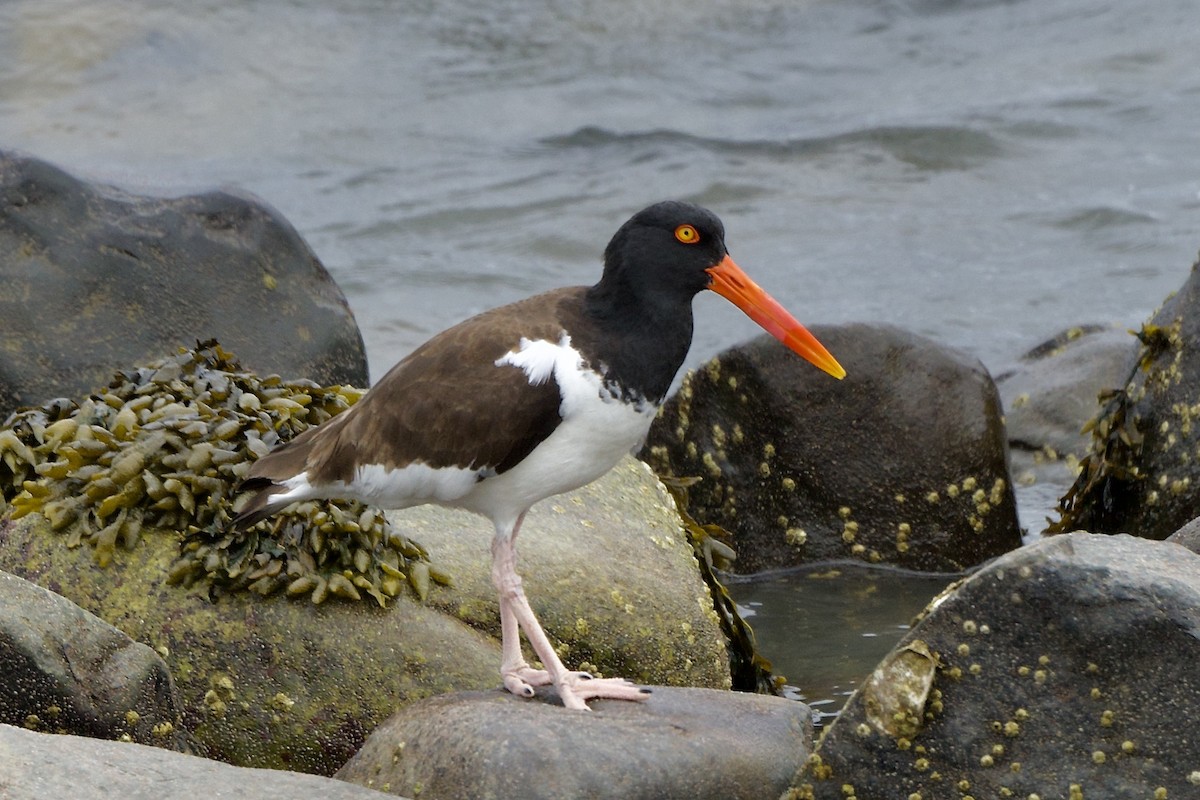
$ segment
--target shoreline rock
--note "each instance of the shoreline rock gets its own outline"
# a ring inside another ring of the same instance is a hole
[[[691,688],[656,687],[646,702],[592,701],[592,712],[568,712],[544,694],[529,702],[500,691],[445,695],[408,707],[382,724],[359,752],[335,777],[373,788],[433,800],[452,800],[469,797],[479,800],[586,798],[593,800],[650,800],[667,797],[721,800],[752,800],[778,796],[808,757],[812,739],[811,711],[801,703],[773,697]]]
[[[826,378],[767,336],[726,351],[686,377],[682,388],[663,408],[642,454],[662,474],[703,479],[690,489],[690,512],[699,522],[716,524],[730,532],[737,558],[729,570],[742,574],[819,562],[853,560],[935,572],[959,572],[1021,545],[1007,458],[1008,453],[998,393],[985,367],[976,358],[892,326],[852,324],[814,328],[814,334],[839,356],[849,375],[841,382]]]
[[[0,722],[28,728],[107,739],[124,739],[177,751],[185,748],[176,692],[169,670],[159,654],[57,594],[5,572],[0,572],[0,669],[4,677],[0,684]]]
[[[198,753],[236,764],[330,774],[351,757],[375,726],[402,704],[449,691],[498,686],[499,643],[461,621],[487,615],[486,601],[434,584],[427,605],[401,593],[385,610],[372,603],[330,600],[316,607],[308,600],[241,592],[222,595],[214,604],[202,586],[188,591],[165,582],[178,553],[178,534],[149,529],[108,568],[98,566],[89,547],[72,548],[35,513],[0,526],[0,567],[57,592],[162,653],[175,679],[182,705],[182,721]],[[545,518],[557,518],[558,530],[574,529],[578,544],[542,550],[542,556],[558,555],[563,561],[530,559],[523,572],[534,586],[545,568],[554,588],[543,595],[583,599],[584,610],[568,608],[564,617],[547,612],[549,634],[571,645],[573,667],[585,656],[602,671],[649,683],[694,683],[727,687],[729,678],[723,640],[682,532],[665,524],[671,512],[663,505],[636,506],[611,499],[658,491],[657,482],[643,466],[629,463],[577,494],[561,497],[561,513],[549,502],[534,508],[525,524],[532,543]],[[622,558],[650,568],[635,582],[597,586],[597,563],[623,563],[611,553],[612,540],[597,535],[622,517]],[[429,507],[413,518],[456,534],[464,520]],[[662,596],[675,598],[666,619],[637,615]],[[465,522],[486,541],[491,534],[486,521],[468,515]],[[485,568],[489,552],[483,543],[474,558]],[[594,499],[609,496],[603,508]]]
[[[279,212],[254,196],[220,189],[181,197],[140,195],[84,180],[42,160],[0,150],[0,274],[6,289],[0,296],[0,324],[7,345],[0,353],[0,419],[16,408],[61,396],[79,396],[107,383],[113,372],[215,337],[259,374],[278,373],[288,379],[307,378],[323,384],[368,385],[369,379],[362,337],[343,293],[296,230]]]
[[[827,729],[815,756],[788,796],[789,800],[845,800],[847,785],[857,798],[941,797],[955,791],[978,797],[1160,797],[1191,797],[1200,783],[1200,748],[1178,726],[1200,713],[1200,684],[1193,678],[1200,655],[1200,556],[1176,545],[1122,535],[1075,533],[1045,539],[1003,556],[943,595],[852,697],[837,721]]]
[[[156,800],[183,795],[244,800],[271,800],[320,797],[324,800],[384,800],[387,795],[340,781],[286,771],[236,767],[198,757],[141,745],[75,736],[32,732],[0,723],[0,792],[6,800],[47,800],[54,797],[75,800]]]

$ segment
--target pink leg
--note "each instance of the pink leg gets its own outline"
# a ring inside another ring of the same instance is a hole
[[[567,709],[587,710],[585,700],[595,698],[645,700],[650,692],[624,679],[595,679],[586,673],[567,671],[527,602],[522,586],[522,581],[515,568],[515,539],[524,518],[523,514],[517,518],[510,532],[498,527],[492,548],[493,558],[492,577],[499,594],[502,635],[502,677],[507,690],[520,696],[531,697],[534,693],[534,686],[553,684]],[[545,666],[545,671],[531,668],[522,655],[519,636],[522,629],[535,653]]]

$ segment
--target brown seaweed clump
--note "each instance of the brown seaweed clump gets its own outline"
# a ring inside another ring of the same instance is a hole
[[[699,482],[699,478],[656,475],[672,498],[684,530],[695,553],[701,576],[708,589],[727,645],[733,690],[765,694],[782,695],[786,677],[774,675],[772,663],[760,654],[753,630],[742,617],[734,600],[720,580],[716,571],[728,568],[736,558],[736,552],[723,541],[733,538],[726,530],[715,524],[700,524],[690,513],[689,488]]]
[[[1167,422],[1161,430],[1154,429],[1156,403],[1184,416],[1179,428],[1190,435],[1192,405],[1178,402],[1174,394],[1185,393],[1188,387],[1179,388],[1183,375],[1179,365],[1185,350],[1179,319],[1167,327],[1147,322],[1136,334],[1142,346],[1123,387],[1100,394],[1101,410],[1083,429],[1092,434],[1093,450],[1081,462],[1076,480],[1059,501],[1059,520],[1050,523],[1044,533],[1058,534],[1081,530],[1099,533],[1113,533],[1127,530],[1149,538],[1163,538],[1179,526],[1173,519],[1164,525],[1146,524],[1156,516],[1151,512],[1160,504],[1160,487],[1166,497],[1180,494],[1179,485],[1186,489],[1189,481],[1172,482],[1167,478],[1165,463],[1186,474],[1187,454],[1179,460],[1173,452],[1176,439]],[[1160,397],[1168,397],[1173,402],[1165,403]],[[1154,440],[1148,449],[1147,436]],[[1148,458],[1147,449],[1157,458]],[[1158,477],[1157,483],[1148,479]]]
[[[303,503],[243,531],[229,530],[237,486],[253,461],[281,443],[349,408],[364,392],[348,386],[323,387],[306,380],[284,381],[277,376],[260,377],[248,372],[213,340],[146,366],[118,373],[108,387],[78,402],[61,398],[13,413],[0,429],[0,489],[14,519],[32,512],[42,513],[68,546],[92,545],[98,564],[108,566],[120,546],[131,551],[147,528],[181,532],[181,556],[168,575],[171,583],[189,585],[205,579],[214,592],[248,589],[265,596],[282,590],[291,595],[308,594],[316,604],[333,595],[356,600],[370,595],[382,606],[408,583],[423,598],[432,579],[445,583],[445,577],[429,565],[425,550],[389,526],[382,511],[351,502]]]

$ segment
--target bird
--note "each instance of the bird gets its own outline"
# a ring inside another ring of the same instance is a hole
[[[708,289],[724,296],[788,348],[839,380],[846,371],[816,338],[734,262],[726,247],[724,225],[714,213],[695,204],[672,200],[649,205],[620,226],[604,250],[602,274],[597,284],[556,289],[481,313],[434,336],[396,364],[352,408],[304,432],[255,461],[241,487],[250,497],[233,519],[235,529],[248,527],[296,502],[314,499],[355,500],[393,510],[424,504],[466,509],[492,520],[491,577],[498,595],[501,627],[501,676],[504,688],[519,697],[534,697],[537,687],[552,686],[565,708],[586,710],[591,699],[644,700],[651,691],[622,678],[599,678],[566,669],[532,610],[516,568],[516,540],[527,511],[540,500],[581,487],[601,477],[624,456],[640,448],[687,355],[693,335],[692,298]],[[542,666],[532,667],[522,654],[521,631]]]

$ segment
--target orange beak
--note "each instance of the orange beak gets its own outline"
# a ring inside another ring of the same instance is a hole
[[[838,379],[845,378],[845,370],[817,339],[781,305],[755,283],[727,254],[720,263],[706,270],[712,278],[709,288],[729,300],[769,333],[795,352],[822,370]]]

